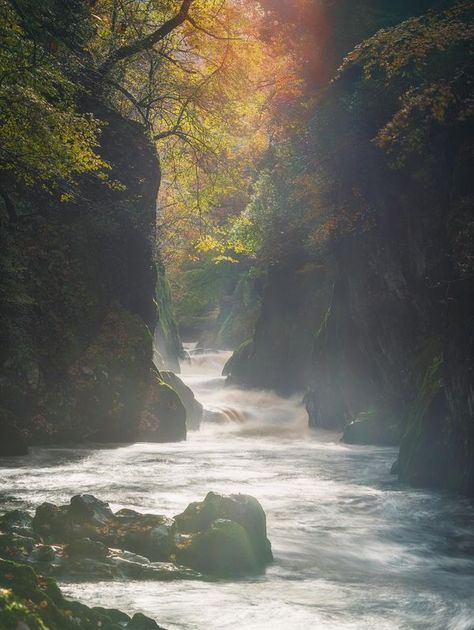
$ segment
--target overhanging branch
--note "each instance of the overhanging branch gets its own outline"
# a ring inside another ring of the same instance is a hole
[[[108,74],[113,67],[120,61],[150,49],[169,35],[175,29],[185,22],[188,17],[190,8],[193,0],[183,0],[180,8],[177,14],[164,23],[156,30],[152,33],[132,43],[123,46],[114,51],[98,70],[99,74],[104,75]]]

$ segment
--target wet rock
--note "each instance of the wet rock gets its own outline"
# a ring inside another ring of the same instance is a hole
[[[155,621],[141,613],[136,613],[130,622],[127,626],[127,630],[165,630],[161,627]]]
[[[114,538],[114,543],[119,547],[140,555],[145,557],[153,561],[163,561],[168,559],[173,549],[175,524],[173,520],[164,516],[156,515],[133,513],[129,510],[125,515],[122,511],[117,513],[117,534]]]
[[[247,495],[221,495],[210,492],[202,502],[191,504],[176,520],[160,515],[139,513],[133,510],[123,509],[114,514],[107,504],[90,495],[74,496],[69,505],[61,506],[45,503],[39,506],[32,522],[36,538],[23,537],[13,532],[0,534],[0,553],[9,558],[26,562],[40,569],[44,574],[78,579],[137,579],[152,580],[197,579],[202,577],[201,573],[212,575],[240,575],[259,571],[272,560],[271,547],[266,535],[266,520],[264,511],[257,500]],[[5,522],[27,524],[31,522],[31,517],[13,513],[5,515]]]
[[[60,565],[52,568],[52,574],[56,577],[67,577],[68,579],[83,580],[111,580],[121,576],[116,570],[113,564],[105,559],[104,560],[86,557],[76,557],[64,560]]]
[[[37,544],[35,547],[30,557],[30,561],[35,564],[44,564],[51,565],[54,563],[58,562],[58,558],[57,547],[56,548],[52,545]]]
[[[170,371],[160,371],[161,377],[164,382],[174,389],[174,390],[178,395],[184,406],[186,411],[186,426],[188,430],[198,430],[200,426],[203,414],[203,405],[197,401],[192,390],[174,373]]]
[[[190,504],[183,513],[175,517],[178,532],[191,534],[204,531],[210,527],[214,521],[221,519],[233,521],[241,525],[245,530],[249,539],[258,566],[262,566],[272,561],[271,545],[267,537],[266,522],[266,515],[260,503],[252,496],[240,494],[226,495],[209,492],[204,501]]]
[[[48,502],[43,502],[36,510],[33,522],[34,530],[39,534],[46,539],[54,539],[54,542],[63,542],[67,541],[72,537],[73,529],[72,523],[68,516],[68,506],[57,506]]]
[[[108,504],[98,499],[92,495],[78,495],[71,498],[69,514],[74,522],[78,523],[86,523],[95,526],[100,527],[108,524],[114,516]]]
[[[130,617],[119,611],[102,608],[90,608],[80,603],[66,600],[55,582],[49,578],[38,577],[33,569],[25,565],[0,559],[0,628],[19,629],[23,626],[29,630],[44,628],[51,630],[63,630],[76,627],[85,629],[100,628],[104,630],[124,630],[131,621]]]
[[[33,517],[28,512],[19,510],[13,510],[6,513],[0,518],[0,531],[7,532],[13,532],[24,536],[35,537],[33,526]]]
[[[100,540],[104,537],[106,531],[114,516],[108,505],[91,495],[77,495],[72,498],[69,506],[59,506],[46,502],[42,504],[37,508],[33,522],[34,530],[46,539],[56,543],[61,542],[68,542],[82,538],[89,538]]]
[[[177,393],[161,379],[161,375],[157,370],[153,370],[150,377],[150,382],[140,425],[139,438],[144,441],[163,442],[177,442],[186,440],[186,410]]]
[[[17,561],[25,562],[35,547],[37,541],[32,538],[19,535],[15,533],[0,533],[0,556],[7,559]]]
[[[104,559],[108,553],[108,548],[103,544],[101,542],[92,540],[88,538],[84,538],[71,542],[66,548],[66,553],[72,558],[79,558]]]
[[[178,547],[177,558],[182,563],[208,575],[223,576],[232,576],[256,573],[260,566],[245,528],[240,524],[230,520],[218,519],[213,522],[208,529],[182,539],[181,543]]]
[[[109,619],[114,623],[119,624],[126,626],[131,620],[130,616],[117,609],[109,609],[102,607],[98,606],[91,609],[100,615],[105,617]]]

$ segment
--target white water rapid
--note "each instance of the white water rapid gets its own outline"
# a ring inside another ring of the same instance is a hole
[[[94,450],[57,448],[33,449],[31,457],[1,462],[0,489],[5,506],[33,509],[46,499],[55,503],[68,502],[72,494],[89,493],[110,502],[112,509],[127,508],[171,515],[181,512],[191,501],[202,500],[208,491],[248,493],[258,498],[266,511],[275,560],[264,575],[250,579],[204,582],[93,582],[61,584],[66,594],[89,604],[116,607],[130,613],[141,611],[169,630],[390,630],[399,629],[474,630],[474,509],[469,500],[401,486],[388,472],[396,454],[395,449],[343,445],[336,434],[313,432],[306,428],[306,415],[298,399],[284,400],[271,393],[242,391],[226,388],[219,374],[228,355],[217,353],[194,356],[183,368],[183,377],[207,410],[201,431],[189,434],[188,442],[168,445],[144,444]]]

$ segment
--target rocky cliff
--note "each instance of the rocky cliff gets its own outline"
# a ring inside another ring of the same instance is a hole
[[[474,411],[473,398],[474,335],[471,323],[474,289],[472,259],[472,187],[469,173],[472,168],[472,128],[468,113],[462,113],[468,69],[457,75],[455,70],[470,56],[465,42],[472,22],[472,10],[464,2],[441,16],[432,12],[377,35],[353,52],[319,103],[307,134],[299,145],[300,155],[315,169],[309,174],[324,192],[317,201],[324,210],[303,225],[310,237],[269,268],[261,313],[253,338],[240,348],[227,367],[231,380],[247,386],[273,388],[286,394],[304,392],[311,426],[339,429],[355,421],[345,434],[348,440],[386,444],[401,443],[398,469],[401,480],[421,485],[437,486],[474,494]],[[417,47],[428,32],[433,38],[422,54],[424,66],[418,64]],[[395,71],[396,56],[384,59],[387,49],[408,56]],[[444,105],[441,96],[448,83],[453,94]]]
[[[80,440],[103,441],[125,441],[135,439],[145,401],[157,375],[151,375],[154,331],[157,323],[161,341],[170,357],[179,343],[168,334],[171,324],[164,311],[169,296],[164,289],[164,271],[160,263],[157,268],[155,235],[156,200],[161,174],[155,151],[141,126],[123,118],[97,101],[90,99],[80,104],[84,111],[93,112],[102,123],[100,154],[112,166],[111,179],[116,185],[108,186],[95,179],[84,179],[74,201],[56,202],[40,191],[10,190],[10,198],[17,208],[18,221],[12,222],[2,215],[1,246],[1,344],[0,375],[2,448],[13,453],[15,444]],[[158,314],[155,301],[156,291],[161,302]],[[155,403],[153,414],[163,413]]]

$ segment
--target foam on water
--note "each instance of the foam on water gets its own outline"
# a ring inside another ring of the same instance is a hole
[[[263,577],[221,582],[125,582],[65,583],[65,593],[91,604],[119,607],[130,612],[141,611],[154,617],[168,630],[308,630],[399,629],[472,630],[474,626],[474,508],[466,499],[402,487],[388,472],[396,454],[395,449],[343,445],[337,434],[309,431],[300,397],[282,399],[273,393],[226,388],[220,374],[228,353],[196,354],[183,368],[183,377],[209,412],[207,421],[199,433],[191,433],[186,444],[137,444],[118,448],[78,449],[35,449],[29,458],[2,461],[0,491],[7,506],[34,508],[42,501],[67,502],[72,494],[91,493],[110,502],[113,509],[126,508],[171,515],[181,512],[189,502],[203,498],[209,490],[248,493],[258,497],[266,511],[275,560]]]

